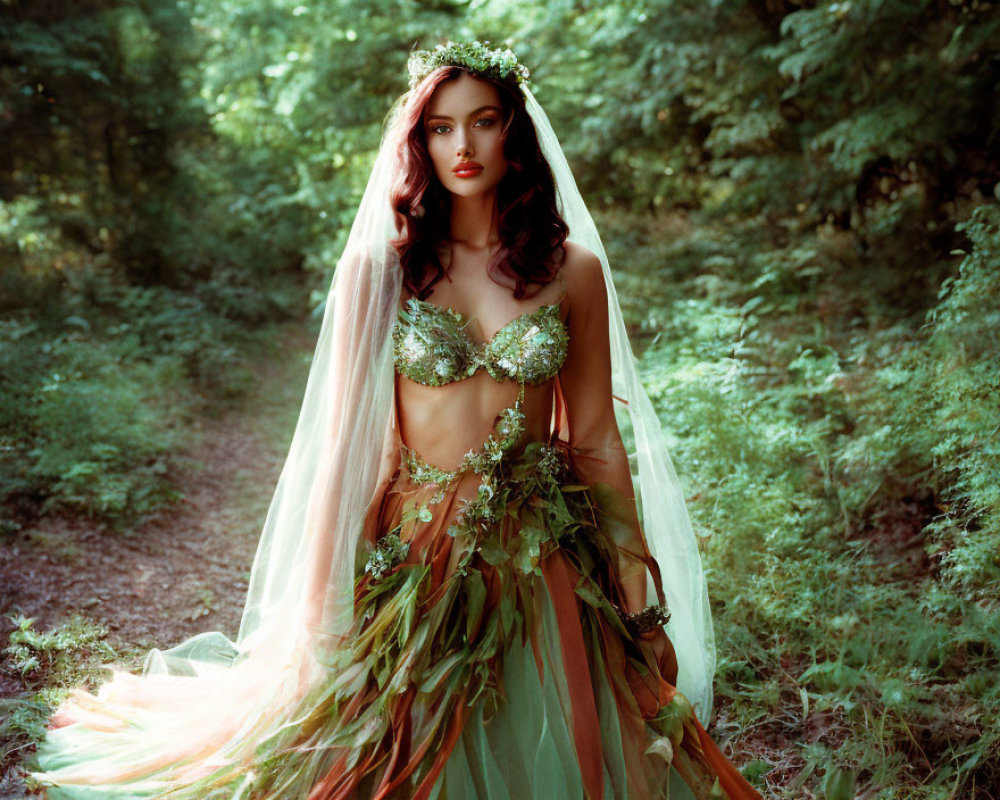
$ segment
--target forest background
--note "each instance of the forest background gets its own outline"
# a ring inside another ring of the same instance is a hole
[[[1000,140],[1000,9],[986,0],[647,0],[526,2],[521,0],[326,0],[3,0],[0,4],[0,528],[4,651],[0,729],[4,797],[26,791],[15,770],[42,732],[48,707],[102,659],[172,642],[108,628],[111,612],[97,603],[42,628],[32,616],[58,605],[58,588],[33,610],[23,574],[86,561],[79,548],[140,546],[151,519],[165,529],[199,482],[193,453],[218,420],[248,415],[275,429],[275,454],[288,442],[325,292],[377,148],[383,117],[404,86],[408,49],[471,36],[510,44],[529,69],[608,246],[643,376],[668,432],[707,564],[720,655],[713,733],[729,747],[746,775],[770,798],[1000,798],[1000,483]],[[280,361],[294,364],[288,388],[261,407],[262,375]],[[257,486],[248,547],[273,486]],[[215,620],[211,593],[192,619],[197,630]]]

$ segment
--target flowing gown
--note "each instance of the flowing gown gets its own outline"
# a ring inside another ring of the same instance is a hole
[[[617,554],[635,522],[635,503],[606,483],[583,484],[574,467],[575,451],[554,435],[544,442],[526,438],[525,387],[550,383],[566,360],[568,333],[558,303],[518,316],[484,344],[469,339],[462,316],[448,308],[412,298],[400,311],[392,336],[397,374],[427,386],[443,386],[486,369],[494,380],[519,382],[518,400],[501,410],[487,439],[452,470],[433,465],[397,435],[398,466],[380,488],[365,520],[355,571],[353,630],[325,656],[326,678],[299,702],[291,724],[206,773],[156,782],[137,774],[112,786],[62,784],[49,798],[141,797],[342,800],[652,800],[656,798],[754,798],[759,796],[716,748],[676,685],[677,661],[663,628],[632,634],[615,608],[625,604]],[[43,765],[54,771],[74,761],[65,747],[42,751]],[[659,589],[659,567],[646,552],[647,567]]]

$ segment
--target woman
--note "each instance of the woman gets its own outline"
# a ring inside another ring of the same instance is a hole
[[[675,689],[679,679],[702,715],[709,711],[712,644],[697,550],[652,410],[638,383],[603,250],[547,120],[524,83],[527,73],[512,54],[474,42],[412,55],[411,88],[397,106],[337,272],[293,445],[265,525],[238,642],[207,633],[167,652],[151,654],[144,677],[117,672],[96,697],[80,690],[59,712],[40,755],[51,797],[442,798],[569,798],[758,797],[704,733],[689,699]],[[613,403],[617,397],[635,443],[638,496]]]

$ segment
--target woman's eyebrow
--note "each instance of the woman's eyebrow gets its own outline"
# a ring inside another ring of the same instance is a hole
[[[478,108],[468,114],[469,118],[485,111],[491,110],[499,112],[502,110],[499,107],[491,105],[487,105]],[[428,121],[434,119],[453,121],[453,118],[449,116],[441,114],[430,114],[426,117]]]

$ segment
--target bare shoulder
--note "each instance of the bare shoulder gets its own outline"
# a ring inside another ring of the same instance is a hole
[[[596,303],[605,304],[607,298],[602,265],[598,256],[586,247],[577,243],[567,241],[565,245],[566,257],[560,269],[566,282],[566,295],[570,305],[570,312],[574,309],[586,309]]]
[[[586,247],[575,242],[567,241],[565,245],[566,257],[561,267],[568,281],[587,280],[602,275],[602,265],[596,254]]]

